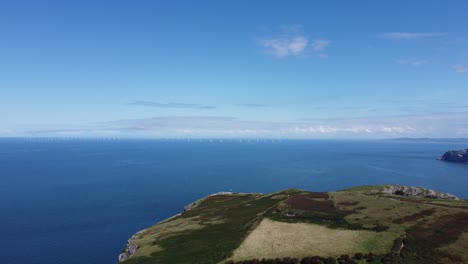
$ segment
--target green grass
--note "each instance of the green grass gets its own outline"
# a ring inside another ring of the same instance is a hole
[[[230,256],[235,249],[239,246],[243,239],[262,217],[260,215],[279,201],[268,196],[250,195],[220,195],[210,197],[202,201],[194,208],[173,219],[172,221],[178,221],[185,219],[192,219],[197,218],[203,228],[192,230],[186,232],[178,233],[162,240],[155,238],[152,244],[164,249],[147,256],[132,257],[128,260],[124,264],[135,263],[216,263]],[[214,218],[217,221],[213,224]]]

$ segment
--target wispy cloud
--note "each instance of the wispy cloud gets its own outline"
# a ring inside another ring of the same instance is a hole
[[[376,110],[375,108],[371,108],[366,106],[330,106],[322,105],[320,106],[312,106],[309,108],[310,110],[327,111],[340,111],[344,110],[349,113],[350,112],[375,112]],[[298,120],[309,120],[307,119],[301,118]]]
[[[329,40],[321,39],[317,39],[319,40],[314,40],[311,44],[312,49],[315,51],[323,51],[325,49],[330,45],[331,41]]]
[[[163,103],[151,101],[135,101],[127,104],[137,106],[153,107],[160,108],[170,108],[191,109],[212,109],[216,108],[215,106],[205,105],[192,104],[182,103],[176,103],[172,102],[168,103]]]
[[[465,137],[468,136],[468,128],[461,128],[463,129],[459,129],[457,132],[457,135]]]
[[[258,108],[265,107],[265,105],[256,103],[246,103],[244,104],[239,104],[239,106],[249,107],[254,108]]]
[[[298,126],[293,128],[292,132],[304,133],[308,133],[317,134],[315,133],[324,134],[349,133],[356,134],[362,134],[383,133],[398,133],[412,132],[416,130],[412,127],[408,126],[359,126],[361,125],[353,126],[347,126],[343,127],[337,126],[327,126],[321,125],[319,126]]]
[[[430,64],[431,62],[430,60],[420,59],[397,59],[396,62],[400,64],[404,64],[414,66],[418,66]]]
[[[418,39],[432,37],[436,37],[444,35],[445,34],[439,33],[419,33],[401,32],[392,32],[388,33],[385,33],[378,36],[386,39],[401,40],[405,40]]]
[[[291,55],[299,55],[303,53],[308,43],[308,39],[303,36],[297,36],[290,38],[287,37],[279,38],[263,39],[259,41],[260,45],[265,48],[265,53],[273,55],[277,57],[285,57]]]
[[[301,26],[297,25],[287,26],[282,27],[283,31],[282,33],[274,37],[270,37],[262,38],[258,40],[258,44],[262,47],[264,53],[272,55],[276,57],[282,58],[290,56],[298,56],[306,53],[307,49],[309,49],[315,52],[322,52],[330,45],[331,41],[324,39],[316,39],[311,41],[301,30]],[[326,56],[325,54],[321,54],[322,56]]]
[[[128,119],[109,122],[110,125],[115,125],[129,129],[143,130],[168,128],[175,129],[222,129],[233,128],[238,129],[257,128],[261,128],[266,124],[270,124],[267,122],[239,121],[237,118],[228,116],[162,116],[158,117],[137,119]]]
[[[451,67],[455,72],[462,73],[468,73],[468,66],[466,65],[458,64],[454,64],[456,65],[451,65]]]

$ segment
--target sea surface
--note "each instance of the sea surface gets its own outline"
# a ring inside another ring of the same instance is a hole
[[[468,165],[435,160],[447,150],[468,148],[467,142],[446,141],[441,142],[361,141],[319,141],[191,140],[64,140],[42,139],[0,139],[0,262],[8,264],[98,264],[115,263],[128,238],[137,231],[175,214],[192,201],[218,191],[259,192],[266,193],[288,188],[299,188],[315,191],[330,191],[361,185],[386,184],[401,184],[431,188],[468,198]]]

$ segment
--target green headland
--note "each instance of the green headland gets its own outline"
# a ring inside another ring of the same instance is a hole
[[[468,263],[468,202],[451,195],[421,188],[392,185],[359,187],[335,192],[313,192],[295,189],[291,189],[269,194],[249,193],[220,193],[211,195],[189,205],[179,214],[137,233],[132,237],[118,259],[123,264],[171,263],[175,264],[210,263],[288,263],[463,263]]]

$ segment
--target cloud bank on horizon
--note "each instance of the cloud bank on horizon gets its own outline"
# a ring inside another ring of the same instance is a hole
[[[79,126],[71,125],[32,125],[12,127],[10,131],[11,136],[16,135],[35,137],[116,137],[131,138],[135,137],[150,138],[287,138],[295,139],[332,138],[349,138],[372,139],[402,137],[430,137],[457,138],[468,137],[468,129],[464,125],[468,119],[468,112],[460,112],[455,114],[451,113],[440,113],[428,115],[419,115],[376,117],[341,118],[331,119],[310,119],[287,122],[249,121],[227,116],[185,116],[159,117],[135,119],[127,119]]]
[[[188,2],[185,7],[170,2],[152,3],[105,3],[83,0],[79,6],[72,3],[23,5],[13,2],[0,4],[0,34],[10,41],[0,43],[0,113],[0,136],[51,137],[107,137],[156,138],[161,137],[316,138],[468,137],[468,34],[465,28],[468,3],[454,0],[451,4],[426,5],[399,0],[386,3],[305,2],[286,7],[278,2],[268,4],[235,2],[231,3]],[[103,8],[109,11],[97,17],[96,9]]]

